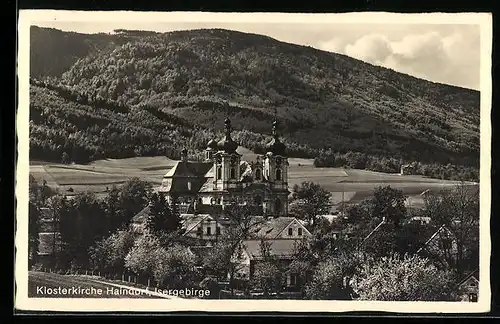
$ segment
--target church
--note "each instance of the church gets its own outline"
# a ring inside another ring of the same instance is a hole
[[[278,122],[274,121],[272,130],[273,138],[266,146],[266,153],[257,157],[256,161],[242,161],[242,155],[237,152],[239,144],[231,138],[231,120],[225,119],[225,136],[218,141],[214,138],[208,142],[205,152],[205,158],[203,162],[189,161],[186,148],[182,151],[181,158],[163,178],[161,186],[156,189],[158,193],[163,193],[170,203],[174,198],[178,205],[183,208],[183,212],[187,213],[204,210],[222,209],[229,204],[238,204],[254,207],[258,214],[271,217],[280,217],[288,215],[288,162],[285,144],[280,141],[277,131]]]

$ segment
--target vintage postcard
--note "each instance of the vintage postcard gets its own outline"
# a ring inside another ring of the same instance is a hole
[[[19,104],[17,115],[18,159],[16,174],[17,212],[16,216],[15,307],[19,310],[46,311],[98,311],[321,312],[378,311],[405,313],[477,313],[490,311],[490,139],[492,22],[487,13],[421,14],[374,13],[312,14],[172,12],[90,12],[43,10],[20,11],[18,56]]]

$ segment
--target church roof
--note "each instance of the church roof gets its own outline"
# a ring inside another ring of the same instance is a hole
[[[202,162],[178,161],[166,175],[165,175],[161,185],[157,190],[161,192],[169,192],[183,194],[192,194],[197,193],[206,181],[205,175],[208,173],[213,166],[211,162]]]
[[[269,152],[273,153],[274,155],[278,155],[285,156],[286,154],[286,145],[281,142],[277,134],[277,128],[278,122],[275,120],[273,123],[273,138],[266,146],[266,151]]]
[[[231,124],[230,120],[226,117],[225,124],[225,134],[224,138],[220,140],[217,144],[217,148],[219,151],[223,151],[227,153],[235,153],[239,145],[238,143],[234,141],[231,137]]]
[[[281,142],[278,137],[274,137],[266,146],[266,151],[274,154],[277,155],[285,156],[286,154],[286,145]]]
[[[210,162],[201,162],[183,161],[179,161],[165,174],[164,178],[173,177],[197,177],[204,176],[210,169],[214,165]]]

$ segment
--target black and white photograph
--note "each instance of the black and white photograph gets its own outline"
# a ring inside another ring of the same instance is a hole
[[[490,308],[490,206],[491,16],[487,14],[405,14],[389,13],[323,14],[166,12],[85,12],[32,10],[20,12],[18,67],[20,101],[17,116],[18,148],[16,238],[16,307],[26,310],[159,311],[310,311],[485,312]]]

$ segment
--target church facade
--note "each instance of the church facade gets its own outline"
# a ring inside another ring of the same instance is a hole
[[[277,133],[277,121],[274,121],[272,130],[273,138],[266,146],[266,153],[258,156],[255,161],[242,161],[242,155],[237,152],[239,144],[232,139],[231,134],[232,130],[230,119],[225,119],[225,136],[218,141],[212,139],[207,145],[205,152],[205,160],[201,162],[188,160],[186,148],[182,153],[182,157],[164,177],[161,186],[156,190],[164,194],[170,203],[175,197],[178,204],[188,207],[185,212],[215,208],[223,210],[226,205],[237,204],[251,206],[262,215],[276,217],[282,217],[288,215],[288,160],[286,152],[286,146],[281,142]]]

